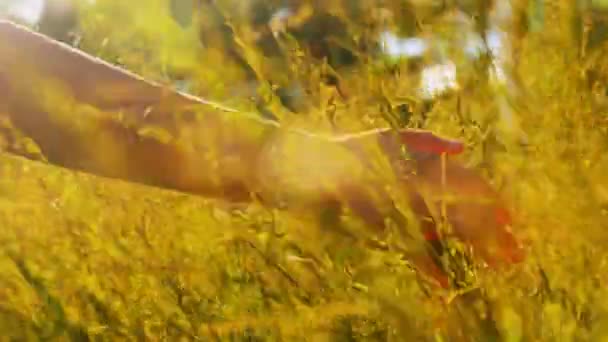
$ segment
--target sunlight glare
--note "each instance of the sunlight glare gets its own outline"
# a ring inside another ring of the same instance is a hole
[[[44,8],[44,0],[13,0],[4,6],[7,6],[4,8],[9,17],[12,17],[22,21],[29,25],[33,25],[37,23],[40,19]]]

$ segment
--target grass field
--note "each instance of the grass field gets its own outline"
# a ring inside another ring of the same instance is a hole
[[[514,111],[518,123],[507,130],[496,117],[503,104],[500,89],[465,87],[459,95],[438,101],[420,126],[465,141],[467,150],[461,158],[464,163],[479,170],[506,197],[516,217],[516,234],[525,242],[528,256],[522,264],[496,271],[478,269],[472,276],[472,287],[461,292],[433,289],[395,253],[372,249],[321,228],[314,221],[254,205],[236,207],[214,200],[89,175],[0,153],[0,341],[60,340],[345,341],[608,341],[608,100],[590,90],[583,69],[593,68],[601,74],[605,69],[601,51],[584,59],[563,32],[548,24],[545,31],[528,36],[520,42],[520,62],[516,67],[521,83]],[[147,27],[144,10],[130,32],[114,22],[128,22],[127,10],[135,11],[127,2],[105,3],[97,8],[100,12],[119,9],[126,15],[114,17],[87,13],[83,27],[91,33],[81,46],[93,53],[149,77],[161,79],[163,63],[187,70],[198,62],[197,51],[186,49],[195,32],[153,45],[163,28],[177,29],[172,26]],[[371,69],[350,75],[346,82],[354,96],[346,103],[334,102],[329,90],[319,85],[319,74],[309,72],[320,107],[302,119],[312,126],[321,126],[330,110],[338,125],[346,131],[386,124],[379,102],[397,106],[412,93],[411,78],[382,75]],[[230,93],[230,78],[240,76],[231,66],[223,70],[208,67],[223,56],[210,51],[208,64],[194,68],[202,80],[201,93],[236,101]],[[167,56],[162,53],[180,48],[188,53]],[[117,38],[104,45],[102,36],[115,33]],[[463,81],[476,84],[475,77]]]

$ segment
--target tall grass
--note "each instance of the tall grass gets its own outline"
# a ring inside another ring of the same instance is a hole
[[[313,129],[347,131],[387,125],[404,105],[412,109],[409,126],[426,128],[467,141],[464,162],[481,170],[510,202],[517,220],[516,234],[525,240],[530,254],[524,263],[502,271],[477,270],[468,290],[453,294],[431,288],[395,254],[356,244],[309,221],[254,205],[238,209],[221,202],[87,175],[0,154],[0,336],[9,340],[60,339],[93,340],[378,341],[446,340],[571,341],[608,339],[608,288],[608,232],[608,109],[601,97],[589,89],[583,72],[585,68],[603,68],[601,58],[581,58],[576,42],[565,29],[569,7],[548,18],[565,25],[530,33],[522,39],[517,74],[521,82],[519,97],[511,99],[519,125],[515,131],[501,127],[499,90],[477,80],[473,70],[468,84],[479,84],[456,95],[439,100],[424,117],[421,102],[415,101],[417,78],[407,73],[386,73],[369,64],[343,76],[351,97],[342,100],[333,88],[320,83],[322,65],[303,58],[289,70],[310,89],[315,104],[309,113],[294,119],[279,107],[280,117]],[[147,1],[145,6],[123,1],[99,1],[82,15],[82,49],[155,79],[170,81],[178,74],[187,76],[195,93],[226,101],[235,99],[229,91],[243,77],[236,66],[222,63],[222,52],[197,47],[194,29],[183,31],[169,16],[161,1]],[[250,62],[257,55],[244,37],[241,46]],[[285,71],[271,69],[260,78]]]

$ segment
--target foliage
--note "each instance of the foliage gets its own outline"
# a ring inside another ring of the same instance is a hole
[[[191,92],[244,110],[265,109],[284,122],[317,130],[346,131],[391,125],[422,127],[468,142],[464,162],[482,170],[511,203],[517,218],[517,234],[528,242],[529,256],[523,264],[502,271],[477,270],[471,287],[457,292],[432,289],[394,253],[364,246],[306,220],[253,205],[238,209],[220,202],[77,173],[4,155],[0,155],[0,238],[3,243],[0,258],[0,332],[9,339],[85,339],[318,340],[479,340],[525,341],[530,340],[608,340],[607,320],[608,226],[608,113],[603,44],[584,47],[585,36],[568,24],[589,13],[559,2],[527,1],[530,23],[542,16],[542,29],[510,33],[516,53],[510,66],[508,85],[494,83],[483,59],[471,60],[446,43],[463,32],[480,31],[478,21],[468,26],[453,22],[450,12],[432,6],[433,1],[410,1],[409,16],[400,11],[403,1],[387,1],[353,10],[340,1],[325,1],[326,10],[346,22],[349,49],[360,59],[355,65],[335,65],[311,55],[311,48],[289,34],[281,41],[283,57],[267,57],[256,44],[256,32],[238,1],[217,2],[234,36],[226,41],[219,34],[208,36],[206,44],[200,44],[199,19],[173,21],[168,1],[148,0],[145,5],[124,1],[101,1],[81,6],[78,47],[150,78],[184,87]],[[421,60],[389,58],[364,45],[380,22],[397,31],[430,36],[437,42],[432,52]],[[460,89],[430,102],[420,95],[418,64],[436,64],[449,59],[457,66]],[[305,109],[293,113],[281,102],[279,88],[292,86],[291,81],[306,90]],[[461,1],[466,14],[487,13],[476,1]],[[310,1],[296,13],[305,19],[320,2]],[[327,82],[328,75],[336,75],[340,83]]]

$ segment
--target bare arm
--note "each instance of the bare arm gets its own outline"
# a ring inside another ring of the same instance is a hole
[[[384,228],[384,218],[394,212],[394,203],[386,190],[387,186],[401,186],[406,198],[419,200],[422,188],[431,195],[430,208],[424,202],[413,211],[423,219],[438,202],[432,197],[447,191],[441,184],[439,154],[457,154],[463,151],[463,143],[439,137],[427,131],[381,129],[335,137],[284,129],[278,123],[235,111],[205,100],[170,90],[11,23],[0,21],[0,115],[37,144],[45,158],[53,164],[105,176],[234,201],[249,201],[253,193],[260,196],[269,204],[279,206],[284,200],[293,205],[317,209],[325,203],[341,202],[372,227]],[[461,238],[470,242],[488,260],[499,256],[518,262],[517,245],[504,220],[509,215],[483,177],[451,161],[448,170],[448,189],[454,197],[479,197],[491,200],[485,205],[462,201],[451,206],[449,217]],[[413,164],[403,161],[400,150],[404,144],[414,159]],[[415,167],[418,177],[404,175],[403,164]],[[500,252],[498,256],[487,254],[497,244]]]

